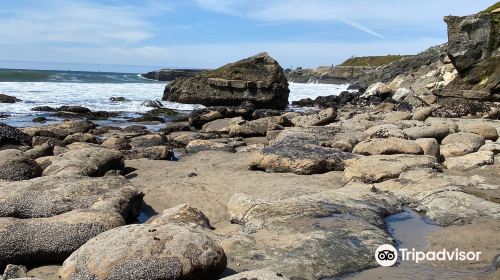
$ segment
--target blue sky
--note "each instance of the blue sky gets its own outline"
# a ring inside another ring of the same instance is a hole
[[[90,63],[93,70],[102,70],[98,64],[123,65],[144,65],[152,68],[161,67],[212,68],[266,50],[285,67],[296,66],[312,67],[339,63],[351,56],[395,54],[413,54],[446,41],[446,26],[442,19],[446,15],[467,15],[481,10],[495,2],[482,0],[341,0],[146,0],[18,0],[1,2],[0,13],[0,67],[13,67],[23,61],[36,61],[35,67],[55,68],[68,63]],[[121,69],[133,68],[126,66]]]

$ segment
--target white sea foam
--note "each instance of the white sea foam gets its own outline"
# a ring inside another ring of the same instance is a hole
[[[22,115],[33,114],[31,108],[38,106],[47,106],[56,107],[66,105],[80,105],[95,111],[103,110],[101,111],[141,112],[145,112],[152,109],[141,105],[144,100],[161,100],[165,84],[156,82],[148,83],[77,83],[65,82],[61,83],[55,82],[0,82],[0,93],[12,95],[24,101],[12,104],[4,104],[0,103],[0,112],[7,113],[14,115]],[[308,84],[290,83],[290,101],[299,100],[303,98],[314,98],[318,96],[331,95],[335,95],[347,89],[347,85],[313,84]],[[181,104],[169,102],[162,102],[166,107],[179,110],[191,110],[203,107],[200,105]],[[111,102],[108,98],[118,96],[127,98],[128,102]]]

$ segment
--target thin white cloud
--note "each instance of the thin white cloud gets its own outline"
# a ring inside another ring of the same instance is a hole
[[[49,1],[32,2],[29,8],[9,13],[0,18],[0,36],[3,42],[11,44],[18,43],[71,43],[94,44],[107,44],[115,42],[130,43],[138,42],[153,36],[151,25],[146,18],[154,13],[165,10],[168,6],[162,5],[157,1],[144,2],[150,4],[141,7],[122,5],[105,5],[87,1],[68,1],[55,0]]]
[[[448,14],[463,15],[478,12],[477,7],[486,7],[491,4],[489,0],[478,0],[474,1],[466,0],[422,0],[418,1],[410,0],[385,0],[381,1],[365,0],[307,0],[269,0],[265,1],[245,0],[195,0],[199,5],[206,9],[235,16],[240,16],[266,22],[291,22],[295,21],[312,22],[321,22],[334,21],[346,23],[352,27],[380,38],[386,37],[371,26],[381,26],[392,27],[396,24],[404,23],[415,26],[434,25],[442,20],[443,16]]]

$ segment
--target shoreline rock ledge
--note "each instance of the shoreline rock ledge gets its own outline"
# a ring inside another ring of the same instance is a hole
[[[269,109],[283,109],[287,107],[289,94],[288,82],[281,66],[271,57],[266,53],[261,53],[254,56],[232,63],[228,64],[217,69],[200,73],[192,77],[177,79],[166,86],[164,93],[163,100],[167,101],[192,104],[201,104],[207,106],[238,106],[242,103],[248,101],[253,103],[256,108]]]

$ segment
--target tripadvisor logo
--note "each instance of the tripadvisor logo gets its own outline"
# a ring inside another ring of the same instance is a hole
[[[445,249],[438,251],[419,251],[414,248],[410,249],[404,248],[399,248],[399,251],[393,246],[389,244],[383,244],[377,248],[375,255],[375,259],[378,264],[385,267],[392,266],[397,262],[399,256],[402,261],[411,261],[417,263],[424,260],[431,261],[479,261],[480,259],[481,251],[462,251],[457,248],[451,251]]]

